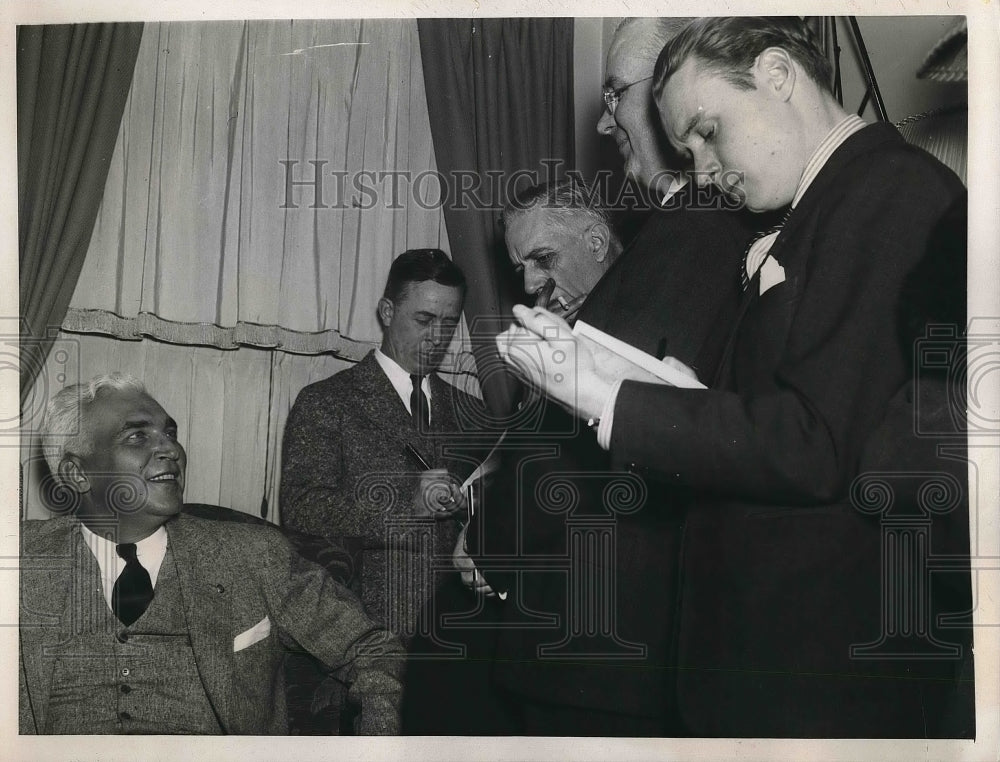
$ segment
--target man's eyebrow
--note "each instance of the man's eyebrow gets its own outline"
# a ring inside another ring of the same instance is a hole
[[[545,256],[556,253],[551,247],[539,246],[528,252],[523,258],[525,260],[536,260]]]
[[[681,142],[685,142],[689,137],[691,133],[694,129],[702,120],[703,115],[699,112],[692,116],[688,122],[682,135],[677,139]]]
[[[118,434],[128,431],[147,427],[152,424],[149,418],[137,418],[139,419],[126,420],[119,430]]]
[[[127,431],[149,427],[154,425],[150,418],[138,418],[125,421],[118,433],[123,433]],[[170,428],[177,429],[178,427],[176,422],[173,418],[168,416],[165,421],[164,428]]]

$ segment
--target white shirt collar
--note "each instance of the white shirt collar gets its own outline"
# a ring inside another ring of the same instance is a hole
[[[791,205],[794,209],[797,205],[808,188],[832,155],[850,136],[867,126],[865,121],[856,115],[848,115],[833,128],[819,144],[807,163],[804,169]]]
[[[81,523],[80,526],[83,539],[97,560],[101,572],[102,586],[106,602],[111,606],[111,598],[116,580],[125,567],[125,561],[116,553],[116,542],[98,535]],[[136,543],[138,560],[147,571],[154,589],[161,566],[164,559],[168,543],[168,536],[164,527],[160,526],[153,534]]]
[[[666,193],[664,195],[660,200],[660,206],[665,207],[672,197],[687,185],[689,178],[683,174],[677,174],[672,176],[672,182]]]
[[[412,414],[410,407],[410,397],[412,390],[412,383],[410,379],[410,374],[395,361],[376,348],[374,352],[376,361],[384,372],[403,403],[408,413]],[[422,380],[421,387],[425,394],[430,405],[432,397],[429,376],[425,375]],[[430,417],[430,408],[427,413]]]

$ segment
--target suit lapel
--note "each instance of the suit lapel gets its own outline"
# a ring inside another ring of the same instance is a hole
[[[816,200],[823,198],[827,187],[834,182],[843,168],[860,155],[869,152],[882,143],[898,142],[902,140],[897,130],[890,125],[877,124],[870,125],[851,136],[835,150],[807,189],[799,203],[789,215],[786,222],[771,247],[770,255],[787,268],[791,277],[791,265],[800,268],[809,266],[806,261],[790,262],[793,254],[801,256],[802,252],[789,252],[789,256],[784,256],[784,243],[795,236],[796,231],[810,215],[810,206],[814,205]],[[760,269],[758,269],[743,295],[739,309],[723,351],[712,388],[731,389],[734,383],[732,366],[742,324],[758,299],[760,286]],[[794,276],[788,283],[794,284]]]
[[[183,604],[193,651],[198,670],[207,694],[222,727],[227,731],[234,726],[235,714],[240,707],[234,703],[233,671],[233,615],[228,580],[219,570],[219,549],[213,541],[211,533],[196,530],[188,516],[180,515],[165,525],[169,539],[169,548],[176,566]]]
[[[421,436],[413,420],[388,378],[375,359],[371,352],[357,367],[354,382],[361,405],[361,412],[392,441],[412,445],[428,462],[433,468],[442,465],[433,442],[433,436]],[[450,405],[450,394],[441,379],[431,373],[431,424],[432,432],[453,430],[454,418],[452,411],[447,409]]]
[[[374,352],[367,355],[356,367],[354,382],[360,402],[361,412],[376,425],[395,437],[408,441],[415,439],[417,433],[411,416],[407,411],[395,389],[375,359]]]
[[[760,276],[758,271],[749,282],[747,290],[743,293],[737,314],[730,330],[719,360],[716,373],[710,388],[714,389],[731,390],[733,385],[732,370],[732,362],[742,323],[752,305],[756,302],[760,286]]]
[[[20,575],[20,633],[21,655],[37,733],[44,732],[47,708],[58,647],[71,637],[74,618],[70,591],[81,584],[80,575],[86,572],[86,558],[81,552],[85,552],[96,567],[96,562],[82,540],[76,522],[66,518],[55,518],[51,527],[44,527],[47,536],[28,550],[22,549]]]

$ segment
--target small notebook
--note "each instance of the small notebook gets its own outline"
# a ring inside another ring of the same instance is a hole
[[[588,345],[602,374],[617,380],[631,380],[650,383],[660,383],[682,388],[703,389],[708,388],[695,378],[653,356],[646,353],[578,319],[573,328],[573,333]]]

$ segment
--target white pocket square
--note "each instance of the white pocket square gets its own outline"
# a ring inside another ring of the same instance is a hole
[[[783,267],[772,257],[768,256],[762,264],[760,269],[759,294],[761,295],[774,286],[784,282],[785,278],[785,273]]]
[[[236,636],[233,642],[233,653],[238,652],[247,648],[268,637],[271,630],[271,625],[269,617],[265,616],[262,620],[252,627]]]

